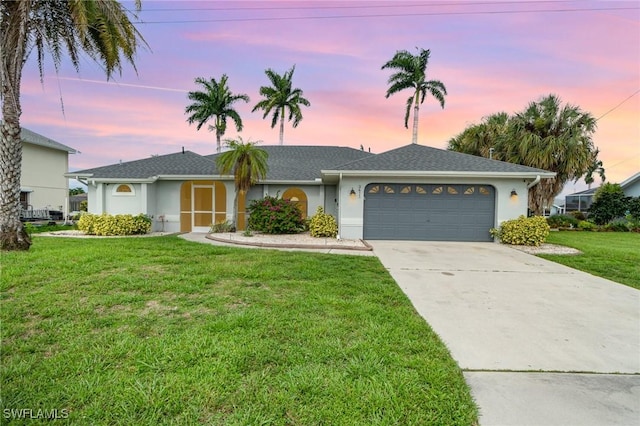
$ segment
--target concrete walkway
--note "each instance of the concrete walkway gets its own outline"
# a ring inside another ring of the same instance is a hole
[[[462,369],[480,409],[481,426],[498,425],[640,425],[640,291],[532,256],[499,244],[489,243],[464,243],[369,241],[378,257],[411,301],[419,313],[441,337]]]

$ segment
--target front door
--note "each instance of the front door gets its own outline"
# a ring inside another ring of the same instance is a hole
[[[208,232],[211,226],[215,221],[214,213],[215,188],[213,184],[193,184],[191,190],[191,214],[192,232]]]

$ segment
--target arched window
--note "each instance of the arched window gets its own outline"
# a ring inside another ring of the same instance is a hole
[[[113,195],[122,196],[135,196],[135,190],[133,186],[134,185],[126,184],[116,184],[113,189]]]
[[[305,218],[307,217],[307,197],[304,191],[300,188],[292,187],[294,188],[289,188],[283,193],[282,198],[290,201],[298,207],[302,213],[302,217]]]

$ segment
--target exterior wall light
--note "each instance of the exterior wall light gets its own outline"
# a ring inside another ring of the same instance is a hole
[[[511,193],[510,194],[511,197],[514,198],[512,197],[517,197],[518,195],[515,189],[512,189]]]
[[[357,194],[356,193],[353,187],[352,187],[349,194],[350,194],[351,197],[353,197]]]

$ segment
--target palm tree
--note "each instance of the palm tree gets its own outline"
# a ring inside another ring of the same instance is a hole
[[[20,1],[2,1],[0,7],[0,74],[3,123],[1,127],[1,149],[3,160],[0,164],[0,181],[2,185],[0,192],[0,250],[28,250],[32,242],[20,221],[20,183],[22,158],[20,89],[23,67],[30,53],[35,50],[42,80],[45,54],[50,53],[57,72],[63,53],[67,52],[74,67],[78,70],[82,51],[103,66],[108,80],[116,70],[121,73],[123,59],[135,68],[134,57],[139,46],[147,44],[129,19],[130,11],[114,0],[68,1],[25,0]],[[140,0],[136,0],[133,19],[142,6]]]
[[[263,119],[272,113],[272,119],[271,128],[274,128],[278,121],[280,122],[279,144],[283,146],[284,125],[286,109],[289,111],[288,120],[293,120],[292,126],[296,128],[302,119],[302,115],[300,105],[310,106],[310,102],[303,96],[303,91],[298,88],[292,89],[292,78],[295,68],[295,64],[290,70],[281,75],[275,72],[271,69],[267,69],[265,73],[271,82],[271,86],[262,86],[259,90],[260,95],[264,98],[254,106],[252,113],[259,109],[264,110]]]
[[[233,206],[233,225],[237,230],[238,212],[238,197],[240,193],[245,193],[261,179],[266,177],[268,169],[267,161],[268,153],[264,150],[256,146],[259,142],[244,141],[240,136],[237,140],[231,139],[224,140],[229,150],[222,153],[216,159],[216,163],[220,173],[227,175],[233,173],[235,182],[235,196]]]
[[[589,168],[597,161],[598,152],[593,145],[592,136],[596,128],[596,121],[591,114],[584,112],[578,107],[567,104],[563,106],[558,96],[550,95],[536,102],[531,102],[526,109],[508,118],[503,127],[488,138],[483,144],[490,143],[494,148],[494,159],[500,160],[555,172],[557,177],[541,181],[529,190],[529,209],[536,214],[542,214],[545,205],[550,205],[568,181],[577,180],[588,173]],[[478,140],[467,136],[474,132],[469,128],[449,142],[449,149],[475,155],[483,155],[483,150],[478,148]],[[501,121],[496,118],[494,124]]]
[[[594,179],[593,175],[597,173],[604,184],[606,178],[605,174],[605,170],[603,166],[603,162],[597,158],[599,153],[599,149],[596,149],[593,158],[592,163],[586,173],[584,178],[585,182],[588,186],[588,189],[591,189],[591,185],[594,183]]]
[[[384,64],[381,69],[398,70],[388,78],[389,87],[386,94],[386,98],[405,89],[412,89],[413,93],[407,100],[404,124],[407,129],[412,105],[413,107],[413,126],[412,143],[417,143],[419,109],[419,105],[423,103],[428,92],[439,101],[442,108],[444,108],[445,100],[447,93],[446,88],[442,82],[438,80],[426,80],[426,71],[430,54],[430,50],[420,49],[416,56],[405,50],[397,51],[391,60]]]
[[[199,130],[210,119],[215,118],[215,124],[209,127],[210,131],[216,130],[216,151],[218,154],[221,150],[221,137],[225,134],[227,125],[227,117],[234,121],[237,131],[241,131],[243,127],[242,119],[238,113],[233,107],[233,104],[240,100],[245,102],[249,102],[249,97],[245,94],[234,94],[230,91],[227,83],[229,78],[224,73],[218,83],[213,77],[209,81],[200,77],[195,79],[195,83],[203,86],[204,91],[193,91],[188,93],[188,97],[193,103],[185,108],[185,113],[190,115],[187,120],[189,124],[198,123],[196,130]]]
[[[496,146],[501,146],[500,140],[506,136],[508,127],[509,117],[507,113],[501,112],[485,117],[481,123],[468,127],[460,134],[450,139],[448,145],[449,150],[461,152],[484,157],[490,157],[497,160]]]

